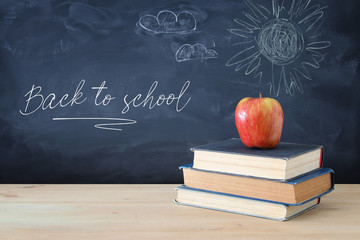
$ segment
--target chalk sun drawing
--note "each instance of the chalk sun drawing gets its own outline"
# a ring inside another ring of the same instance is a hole
[[[311,0],[271,0],[271,6],[267,7],[252,0],[244,0],[248,10],[242,12],[244,19],[233,19],[237,25],[237,28],[228,29],[228,31],[240,39],[234,46],[241,46],[241,50],[228,60],[226,66],[231,67],[235,66],[235,72],[244,69],[245,75],[252,75],[261,81],[264,76],[272,80],[268,83],[271,96],[278,96],[282,85],[285,89],[286,93],[292,96],[296,92],[303,93],[303,89],[301,79],[313,80],[310,74],[310,69],[318,69],[325,55],[322,51],[331,45],[330,41],[319,40],[322,35],[317,32],[324,20],[324,11],[327,7],[315,3]],[[263,61],[268,61],[271,65],[271,72],[266,72],[266,68],[260,68],[266,63]]]

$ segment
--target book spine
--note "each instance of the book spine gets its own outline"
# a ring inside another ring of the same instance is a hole
[[[323,147],[321,147],[320,154],[319,168],[321,168],[323,165]],[[318,198],[317,204],[320,204],[321,198]]]
[[[319,167],[320,169],[323,165],[323,147],[322,147],[320,152],[320,156]]]

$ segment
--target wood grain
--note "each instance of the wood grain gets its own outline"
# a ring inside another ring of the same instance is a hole
[[[360,235],[360,185],[336,185],[334,191],[322,199],[321,204],[313,210],[287,222],[282,222],[177,205],[172,202],[177,193],[173,190],[176,185],[0,185],[0,239],[13,240],[34,239],[38,240],[75,239],[189,239],[335,239],[358,239]]]

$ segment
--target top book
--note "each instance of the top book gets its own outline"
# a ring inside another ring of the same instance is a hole
[[[191,149],[194,153],[194,162],[193,168],[212,171],[237,174],[272,179],[276,179],[284,181],[290,180],[316,169],[320,167],[322,162],[323,146],[281,142],[273,149],[267,150],[256,148],[249,148],[244,145],[239,138],[233,138],[196,147]]]

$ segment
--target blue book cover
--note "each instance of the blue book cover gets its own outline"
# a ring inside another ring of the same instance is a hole
[[[233,175],[231,176],[247,177],[255,179],[262,179],[266,180],[280,182],[295,185],[308,180],[328,173],[332,173],[333,176],[335,174],[334,173],[333,169],[327,168],[319,168],[293,178],[284,180],[285,179],[276,179],[264,178],[252,176],[237,174],[221,172],[216,171],[212,171],[201,169],[193,168],[193,163],[190,163],[179,167],[180,170],[185,169],[190,169],[198,171],[213,173],[218,174]]]
[[[192,151],[204,151],[217,152],[242,155],[253,156],[268,158],[275,158],[280,159],[287,160],[312,151],[324,148],[320,145],[313,145],[294,143],[280,142],[275,148],[271,149],[249,148],[245,146],[242,142],[240,138],[232,138],[230,139],[224,140],[211,143],[191,148]]]
[[[184,173],[184,183],[187,187],[195,189],[203,189],[211,192],[215,192],[246,197],[291,205],[300,205],[320,197],[330,192],[334,189],[334,171],[329,168],[320,168],[294,179],[290,181],[284,181],[247,176],[227,173],[216,172],[192,168],[192,164],[188,164],[180,167]]]
[[[325,194],[320,195],[315,198],[302,203],[301,205],[291,205],[282,203],[250,198],[235,195],[216,192],[199,189],[190,188],[183,185],[176,188],[178,195],[174,201],[176,204],[221,211],[264,218],[282,221],[288,220],[297,216],[315,207],[320,203],[316,199]]]
[[[194,153],[194,167],[200,169],[238,174],[283,180],[288,180],[299,176],[322,166],[323,152],[323,147],[319,145],[312,145],[293,143],[280,142],[274,149],[269,149],[249,148],[245,146],[239,138],[226,139],[228,140],[219,141],[200,146],[195,147],[191,149]]]

